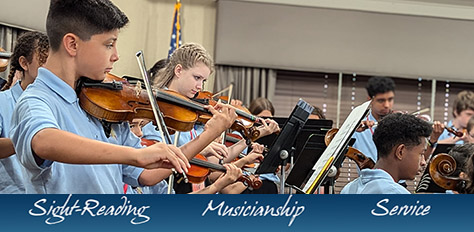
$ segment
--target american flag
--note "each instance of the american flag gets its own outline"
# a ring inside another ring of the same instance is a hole
[[[168,56],[169,58],[174,51],[178,47],[183,44],[182,43],[181,29],[180,20],[180,11],[181,5],[180,0],[177,0],[174,9],[174,16],[173,21],[171,38],[169,52]]]

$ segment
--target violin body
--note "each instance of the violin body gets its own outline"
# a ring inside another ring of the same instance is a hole
[[[133,120],[134,118],[155,119],[150,102],[145,90],[141,89],[141,85],[130,85],[126,80],[108,73],[106,78],[102,84],[89,84],[85,83],[79,94],[80,105],[89,114],[99,119],[114,123]],[[183,131],[187,131],[191,130],[198,118],[198,114],[194,111],[186,107],[178,107],[176,102],[187,102],[187,98],[171,91],[159,91],[157,94],[158,104],[162,112],[164,112],[164,118],[166,125],[174,130]],[[105,84],[109,84],[107,88]]]
[[[361,152],[353,147],[349,147],[348,150],[345,155],[347,157],[354,161],[358,166],[360,170],[367,168],[371,169],[375,166],[375,162],[370,158],[366,156]],[[335,136],[337,134],[338,130],[337,128],[331,128],[326,134],[324,140],[327,147],[329,144]]]

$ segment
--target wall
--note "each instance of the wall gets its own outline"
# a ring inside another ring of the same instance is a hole
[[[130,24],[120,32],[118,47],[120,55],[120,60],[115,64],[113,72],[118,75],[125,75],[140,76],[135,54],[139,50],[143,50],[148,69],[158,60],[167,57],[169,48],[175,0],[111,0],[130,18]],[[183,42],[194,42],[202,44],[211,54],[214,54],[214,49],[216,10],[215,0],[182,0],[181,19]],[[213,80],[209,80],[205,86],[213,86]]]

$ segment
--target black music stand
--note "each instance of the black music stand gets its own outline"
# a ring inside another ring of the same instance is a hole
[[[456,144],[438,144],[431,157],[429,162],[427,162],[427,165],[425,169],[415,190],[416,193],[426,192],[435,193],[445,193],[446,189],[443,188],[438,185],[433,181],[431,176],[429,173],[429,168],[428,168],[431,161],[431,158],[438,154],[443,153],[444,153],[448,154],[449,152]]]
[[[294,152],[295,149],[293,145],[298,135],[305,124],[314,107],[304,101],[305,100],[300,99],[290,115],[290,116],[281,130],[279,134],[272,144],[268,153],[262,163],[260,164],[255,173],[258,174],[270,173],[274,173],[280,164],[283,167],[284,167]],[[285,171],[282,167],[281,185],[281,189],[280,193],[283,194],[284,192],[285,175]]]

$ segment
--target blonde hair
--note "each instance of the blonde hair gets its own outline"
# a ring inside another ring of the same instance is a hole
[[[154,83],[156,88],[161,88],[168,87],[171,82],[175,76],[175,68],[179,63],[183,68],[185,70],[190,69],[196,65],[196,63],[201,62],[205,64],[210,69],[211,73],[214,71],[213,61],[209,53],[205,49],[202,45],[195,43],[186,43],[174,51],[170,57],[169,56],[169,61],[165,68],[159,71]]]

